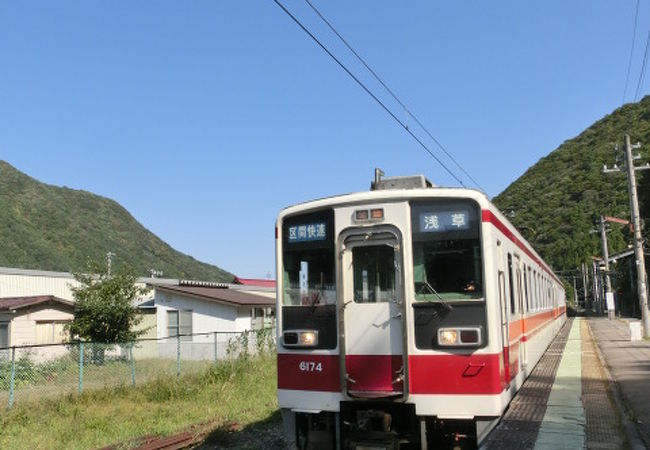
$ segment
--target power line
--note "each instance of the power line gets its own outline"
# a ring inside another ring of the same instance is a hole
[[[623,96],[622,101],[622,105],[625,101],[625,98],[629,80],[629,76],[630,74],[633,55],[635,40],[637,25],[638,14],[640,1],[641,0],[637,0],[636,5],[635,15],[634,22],[631,47],[628,65]]]
[[[646,64],[647,66],[648,53],[650,46],[650,30],[647,37],[645,50],[642,64],[634,99],[637,100],[640,92],[640,90],[643,85],[645,74]]]
[[[447,150],[429,131],[421,122],[407,107],[359,54],[312,3],[310,0],[304,0],[318,16],[355,56],[373,76],[386,90],[392,97],[404,110],[424,131],[433,141],[453,162],[479,189],[484,190],[480,185],[456,160]]]
[[[405,131],[447,171],[461,186],[466,187],[462,180],[455,175],[409,128],[406,124],[401,121],[379,98],[375,95],[338,59],[329,50],[278,0],[273,0],[295,23],[335,61],[357,84],[381,106]]]

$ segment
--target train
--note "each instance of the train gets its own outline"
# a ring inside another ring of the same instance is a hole
[[[567,319],[564,284],[485,194],[475,189],[438,187],[421,175],[383,178],[377,172],[370,190],[311,201],[282,209],[276,221],[277,306],[277,397],[287,441],[292,449],[384,450],[391,449],[476,448],[497,423],[510,402]]]

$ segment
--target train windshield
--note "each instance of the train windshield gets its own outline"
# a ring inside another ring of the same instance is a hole
[[[305,214],[286,218],[283,224],[283,304],[287,306],[312,306],[336,304],[335,266],[333,230],[333,210],[327,210],[315,213]]]
[[[413,272],[415,296],[416,301],[440,301],[482,299],[483,295],[482,259],[480,237],[480,210],[477,204],[470,200],[447,200],[441,199],[411,203],[411,212],[413,244]]]

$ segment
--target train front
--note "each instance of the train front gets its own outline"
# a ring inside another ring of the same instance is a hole
[[[424,448],[444,439],[458,441],[459,436],[475,438],[475,416],[498,416],[500,404],[492,395],[501,391],[499,362],[487,353],[500,353],[487,347],[487,317],[483,282],[484,264],[481,247],[481,217],[480,196],[465,190],[412,189],[382,190],[320,200],[288,208],[281,213],[277,223],[278,399],[288,440],[297,448],[390,449]]]

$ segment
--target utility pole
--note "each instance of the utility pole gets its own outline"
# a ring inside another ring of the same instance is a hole
[[[650,169],[650,164],[638,167],[634,166],[634,159],[640,159],[640,155],[632,156],[632,149],[641,146],[639,145],[632,146],[630,142],[630,137],[626,134],[624,138],[625,144],[625,161],[628,183],[631,215],[634,233],[633,243],[635,252],[637,279],[637,289],[642,319],[643,333],[644,337],[650,337],[650,314],[648,310],[648,297],[646,275],[640,219],[635,172],[638,170],[645,170]],[[608,172],[619,171],[615,164],[614,169],[608,169],[604,166],[604,172]]]
[[[163,275],[163,271],[154,269],[150,269],[150,274],[152,279],[154,279],[158,276],[159,277]]]
[[[605,267],[605,297],[608,314],[608,318],[611,320],[615,315],[615,309],[611,285],[611,281],[609,273],[609,262],[608,245],[606,231],[606,219],[601,215],[600,218],[600,230],[602,245],[602,249]]]
[[[110,251],[106,253],[107,261],[107,275],[110,276],[111,274],[112,258],[117,255],[116,254]]]
[[[591,308],[591,305],[588,305],[587,276],[585,269],[585,264],[584,261],[581,265],[582,280],[583,286],[583,296],[584,308],[586,309]]]
[[[592,267],[593,279],[592,286],[594,303],[596,304],[596,313],[601,315],[602,311],[601,284],[600,275],[596,261],[592,259]]]

